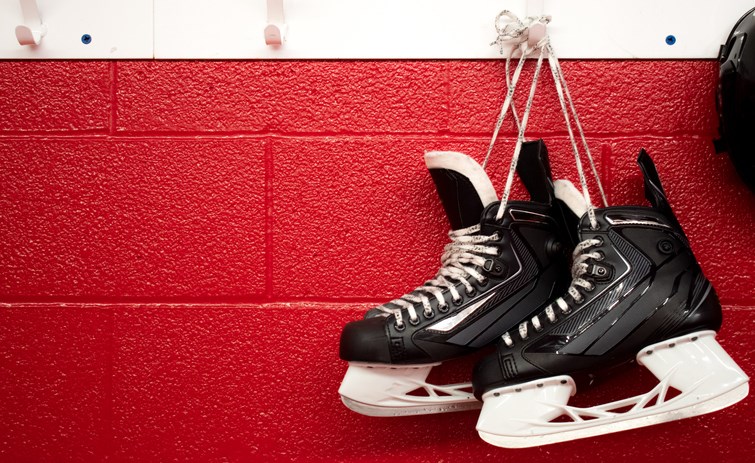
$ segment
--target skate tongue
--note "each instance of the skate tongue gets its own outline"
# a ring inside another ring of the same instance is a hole
[[[456,230],[469,227],[479,223],[481,214],[486,206],[498,199],[496,192],[490,180],[485,172],[477,162],[463,153],[447,151],[433,151],[425,154],[425,162],[435,184],[439,196],[452,228]]]
[[[546,147],[542,139],[539,140],[529,141],[522,144],[519,160],[517,167],[517,173],[529,194],[531,201],[547,204],[552,204],[554,197],[554,188],[548,154]]]

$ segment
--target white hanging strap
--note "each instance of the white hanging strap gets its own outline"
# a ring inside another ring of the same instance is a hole
[[[486,155],[481,168],[486,169],[487,165],[501,127],[509,108],[513,100],[514,91],[522,70],[527,54],[523,52],[515,69],[511,84],[508,89],[506,97],[500,111]],[[521,121],[520,123],[520,131],[521,129]]]
[[[521,46],[527,42],[527,31],[529,26],[523,22],[515,15],[507,10],[503,10],[496,16],[495,23],[495,28],[498,35],[490,45],[498,45],[501,54],[504,54],[505,48],[513,43],[515,45],[507,55],[505,72],[506,76],[507,93],[496,123],[489,147],[482,165],[485,170],[501,127],[510,106],[511,105],[517,127],[520,128],[520,121],[513,106],[513,97],[516,85],[520,76],[525,60],[531,50],[522,50]],[[513,76],[510,81],[510,61],[514,54],[517,50],[521,51],[521,55]],[[501,24],[503,19],[509,20],[505,24]]]
[[[543,60],[542,46],[543,42],[540,42],[535,48],[542,50],[539,55],[528,98],[519,129],[515,148],[510,165],[509,171],[504,189],[496,216],[496,220],[500,221],[503,217],[512,186],[514,173],[515,173],[521,148],[524,141],[524,135],[531,110],[534,97]]]
[[[510,62],[518,48],[512,48],[509,54],[506,59],[505,64],[505,71],[506,85],[507,91],[512,85],[512,81],[510,75]],[[519,130],[520,126],[520,120],[513,99],[511,103],[511,108],[512,114],[517,130]],[[486,155],[485,163],[487,163],[488,159]],[[488,157],[490,153],[489,150]]]
[[[523,22],[514,14],[508,10],[503,10],[495,17],[495,27],[497,34],[497,38],[489,45],[498,45],[501,54],[503,54],[504,50],[512,41],[516,41],[518,45],[527,41],[527,25]],[[505,24],[501,25],[501,20],[505,18],[508,20]]]
[[[578,145],[571,124],[572,116],[576,126],[604,205],[608,206],[607,199],[591,153],[560,65],[551,45],[549,36],[545,34],[542,39],[533,46],[530,33],[534,25],[539,34],[543,34],[550,18],[546,16],[529,17],[522,21],[507,9],[497,15],[495,25],[498,36],[490,45],[498,45],[503,55],[504,46],[515,40],[517,46],[509,53],[506,62],[506,72],[507,94],[498,117],[491,141],[482,167],[486,168],[502,124],[510,106],[518,128],[517,141],[497,216],[498,221],[502,218],[509,197],[529,115],[544,55],[547,53],[549,64],[555,83],[559,100],[566,124],[576,163],[588,215],[592,228],[598,227],[594,206],[591,201]],[[540,52],[526,107],[520,121],[513,104],[513,97],[526,57],[537,50]],[[511,58],[517,50],[522,51],[512,79],[509,80],[509,66]],[[508,20],[507,24],[501,25],[502,18]],[[525,46],[529,42],[530,47]]]
[[[552,45],[549,40],[545,47],[545,48],[549,55],[549,63],[552,58],[558,71],[558,75],[562,85],[564,93],[569,104],[574,121],[579,133],[595,179],[600,192],[601,197],[604,207],[608,207],[608,202],[595,164],[587,142],[572,99],[558,59],[553,50]]]
[[[545,16],[529,17],[523,22],[510,12],[505,10],[497,15],[495,24],[498,37],[491,45],[499,44],[502,54],[504,45],[511,40],[516,40],[519,48],[526,46],[521,52],[520,58],[512,80],[509,83],[509,62],[514,53],[513,49],[507,59],[506,76],[508,91],[500,112],[482,168],[486,167],[496,141],[501,126],[510,106],[515,118],[519,119],[513,107],[513,95],[527,56],[538,50],[540,51],[526,106],[521,120],[517,121],[518,131],[516,146],[512,158],[503,194],[496,216],[496,221],[502,219],[511,189],[522,145],[524,141],[524,136],[535,93],[544,55],[541,48],[548,42],[544,39],[528,47],[529,31],[533,26],[539,26],[542,31],[551,18]],[[500,20],[505,17],[511,21],[501,27]]]
[[[577,168],[591,226],[594,230],[598,228],[598,224],[595,215],[595,208],[591,201],[580,155],[576,140],[572,129],[570,116],[566,104],[564,93],[563,85],[565,81],[559,64],[551,46],[549,37],[545,37],[544,52],[548,54],[550,68],[554,79],[559,100],[565,120],[574,155]],[[592,166],[593,173],[600,188],[604,203],[606,202],[601,183],[591,155],[588,154],[589,160]],[[585,146],[587,146],[581,125],[578,125],[582,140]],[[570,98],[570,105],[575,115],[573,104]]]

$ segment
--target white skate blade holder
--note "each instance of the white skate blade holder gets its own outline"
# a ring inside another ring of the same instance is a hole
[[[471,393],[471,384],[463,383],[444,386],[433,385],[426,382],[429,371],[440,363],[416,365],[390,365],[350,362],[339,390],[343,403],[350,409],[361,414],[371,416],[398,416],[440,413],[475,409],[479,409],[482,405]],[[414,391],[419,391],[421,395],[415,395]]]
[[[483,406],[477,425],[478,433],[483,440],[495,446],[513,448],[532,447],[611,433],[710,413],[732,405],[746,397],[749,391],[748,377],[715,340],[715,331],[701,331],[661,342],[647,347],[637,355],[637,362],[650,370],[660,383],[648,393],[610,403],[587,408],[570,407],[567,403],[570,396],[577,392],[574,382],[570,376],[558,376],[492,390],[483,395]],[[680,392],[677,396],[667,399],[670,387]],[[552,421],[563,416],[568,420]]]

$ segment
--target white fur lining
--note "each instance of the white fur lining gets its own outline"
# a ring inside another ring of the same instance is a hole
[[[573,184],[569,180],[559,179],[554,181],[555,196],[566,204],[574,213],[578,217],[582,217],[587,212],[587,208],[585,198]]]
[[[424,157],[428,169],[444,169],[456,171],[468,178],[477,192],[484,206],[498,200],[497,194],[487,174],[477,162],[467,155],[459,152],[445,151],[432,151],[426,153]]]

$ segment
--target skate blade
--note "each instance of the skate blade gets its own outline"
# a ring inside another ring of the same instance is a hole
[[[447,401],[443,403],[397,407],[391,407],[377,406],[358,402],[341,395],[341,400],[347,408],[363,415],[375,417],[392,417],[434,414],[481,409],[482,403],[473,398],[469,401],[452,403]]]
[[[661,342],[643,349],[637,356],[638,363],[649,369],[659,380],[659,384],[648,393],[610,403],[587,408],[571,407],[567,405],[569,397],[577,391],[570,376],[559,376],[490,391],[483,396],[484,403],[477,425],[478,434],[485,441],[498,447],[519,448],[538,446],[595,436],[662,423],[709,413],[725,408],[738,402],[749,394],[748,377],[718,344],[713,331],[701,331]],[[667,400],[670,387],[680,391],[679,395]]]
[[[471,384],[465,383],[442,386],[427,383],[426,379],[431,369],[440,364],[406,365],[387,365],[350,362],[339,391],[342,401],[349,409],[364,415],[385,417],[442,413],[478,409],[483,405],[471,394]]]

